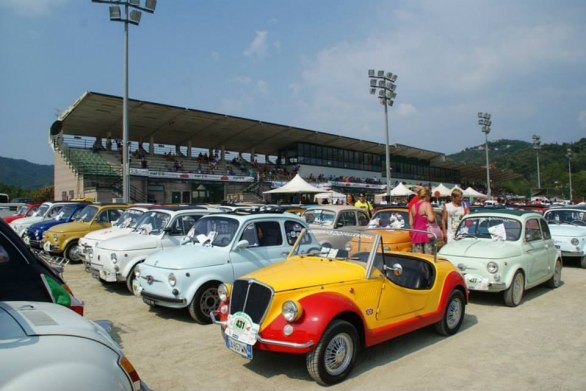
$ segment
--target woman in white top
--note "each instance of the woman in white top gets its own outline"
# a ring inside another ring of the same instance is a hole
[[[451,202],[444,204],[442,212],[442,230],[446,239],[446,243],[454,239],[455,232],[460,222],[464,216],[469,213],[469,209],[463,202],[463,195],[462,191],[458,189],[454,189],[451,194]]]

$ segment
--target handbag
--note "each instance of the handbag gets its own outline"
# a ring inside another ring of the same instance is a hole
[[[442,240],[443,238],[443,233],[441,229],[437,223],[428,223],[427,226],[428,238],[431,240]]]

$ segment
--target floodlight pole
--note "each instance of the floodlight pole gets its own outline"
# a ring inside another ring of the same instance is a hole
[[[537,188],[541,190],[540,179],[540,173],[539,154],[539,149],[541,148],[540,141],[540,136],[536,135],[533,135],[533,147],[536,151],[537,161]]]
[[[370,80],[370,93],[375,96],[377,89],[380,103],[384,105],[385,123],[385,137],[386,135],[385,148],[386,176],[386,192],[390,204],[391,196],[391,172],[390,163],[389,140],[388,113],[388,106],[392,106],[394,102],[396,85],[397,75],[390,72],[386,73],[382,70],[375,71],[374,69],[370,69],[368,73]]]
[[[490,172],[489,163],[488,140],[488,135],[491,129],[491,113],[485,113],[479,112],[478,115],[479,121],[478,119],[478,124],[481,125],[481,130],[485,135],[485,143],[486,165],[486,173],[487,191],[487,195],[490,200],[491,196]]]
[[[110,21],[124,22],[124,44],[123,99],[123,129],[122,144],[123,148],[122,159],[122,178],[123,202],[130,203],[130,175],[129,152],[129,122],[128,107],[129,85],[129,49],[128,26],[130,24],[138,25],[141,18],[141,12],[136,10],[146,11],[153,14],[156,6],[156,0],[146,0],[145,7],[141,6],[141,0],[92,0],[92,2],[114,4],[110,8]],[[124,5],[124,15],[120,14],[120,9],[117,5]],[[136,9],[129,14],[129,7]]]

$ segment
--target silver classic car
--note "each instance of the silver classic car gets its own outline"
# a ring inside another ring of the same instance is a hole
[[[562,260],[560,251],[556,248],[548,224],[540,213],[517,210],[496,209],[491,211],[468,214],[460,223],[455,234],[455,240],[449,242],[437,253],[452,262],[464,276],[468,288],[472,291],[501,292],[507,306],[516,306],[521,303],[525,290],[546,282],[552,288],[557,288],[561,283]]]

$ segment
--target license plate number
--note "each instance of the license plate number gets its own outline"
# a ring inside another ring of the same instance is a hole
[[[252,350],[252,346],[241,342],[231,338],[226,334],[226,345],[229,349],[238,354],[248,359],[252,359],[253,355]]]
[[[154,306],[155,305],[155,301],[151,299],[143,297],[143,299],[142,297],[144,303],[150,306]]]

